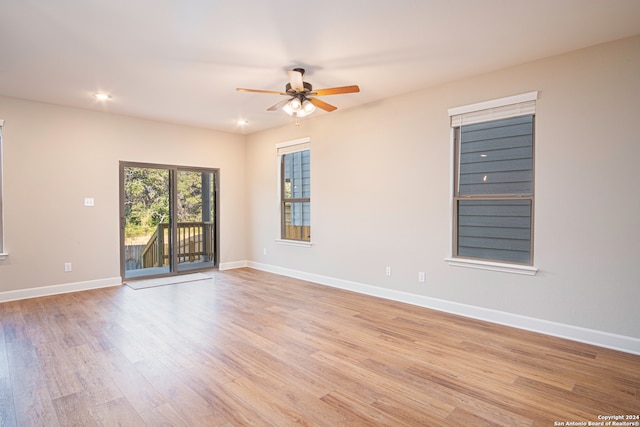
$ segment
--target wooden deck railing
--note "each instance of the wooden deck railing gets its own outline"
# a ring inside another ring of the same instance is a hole
[[[299,226],[291,225],[287,224],[285,227],[284,236],[285,239],[289,239],[306,241],[310,241],[310,226]]]
[[[213,232],[213,223],[209,222],[182,222],[177,224],[177,240],[176,251],[179,263],[199,261],[207,261],[212,260],[214,255]],[[165,266],[169,264],[169,224],[164,223],[158,225],[156,230],[149,240],[142,252],[142,268]]]

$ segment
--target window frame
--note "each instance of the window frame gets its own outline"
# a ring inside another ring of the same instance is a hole
[[[310,235],[311,225],[311,220],[309,220],[309,240],[286,237],[285,232],[286,218],[285,203],[309,203],[309,209],[311,209],[311,195],[309,192],[309,197],[301,198],[285,198],[286,191],[285,190],[285,172],[284,168],[286,155],[305,151],[309,151],[309,159],[311,155],[311,141],[309,137],[302,138],[276,144],[278,179],[278,214],[280,226],[279,227],[279,234],[276,240],[277,243],[295,246],[310,247],[312,244]]]
[[[475,268],[519,274],[532,275],[536,274],[537,269],[534,265],[535,187],[535,110],[538,91],[497,99],[461,107],[449,109],[451,137],[451,223],[450,256],[445,259],[452,266]],[[459,190],[461,162],[461,132],[463,126],[528,115],[532,115],[532,176],[531,193],[486,194],[460,194]],[[458,255],[458,216],[459,202],[465,200],[530,200],[530,228],[529,249],[530,261],[525,263],[484,258],[477,258]]]
[[[4,225],[3,206],[4,206],[3,201],[3,141],[2,132],[4,125],[4,120],[0,118],[0,260],[4,259],[9,255],[5,251],[4,233],[3,229]]]

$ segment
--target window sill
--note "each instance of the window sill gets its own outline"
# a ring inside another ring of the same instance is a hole
[[[0,253],[0,260],[2,260],[6,259],[9,255],[8,253]]]
[[[293,240],[281,239],[275,239],[276,243],[284,245],[294,246],[303,247],[310,247],[312,246],[312,242],[302,241]]]
[[[452,266],[472,268],[516,274],[534,276],[538,270],[536,267],[530,266],[494,262],[457,258],[446,258],[445,261]]]

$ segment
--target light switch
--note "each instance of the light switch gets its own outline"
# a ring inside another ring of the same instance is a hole
[[[91,207],[95,206],[94,199],[95,198],[84,198],[84,206],[87,207]]]

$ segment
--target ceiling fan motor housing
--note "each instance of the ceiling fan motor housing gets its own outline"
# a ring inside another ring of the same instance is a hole
[[[297,91],[291,87],[291,83],[287,83],[285,87],[285,91],[289,94],[294,95],[298,93],[307,93],[312,91],[312,86],[311,84],[307,82],[303,82],[303,87],[304,87],[303,91]]]

